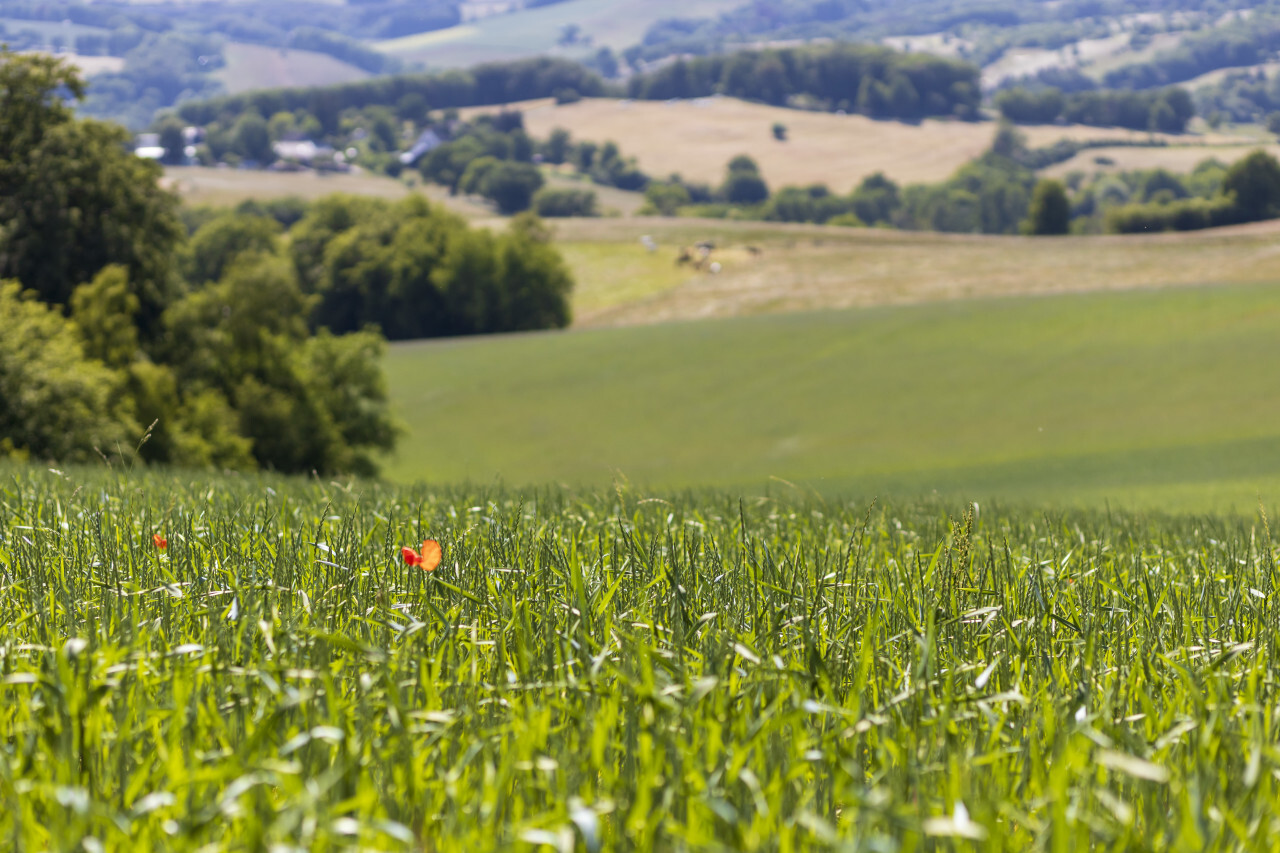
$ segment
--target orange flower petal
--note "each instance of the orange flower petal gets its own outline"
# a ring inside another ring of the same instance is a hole
[[[412,549],[404,546],[401,551],[404,562],[410,566],[420,565],[422,561],[422,557],[417,552]]]
[[[153,545],[159,549],[166,549],[168,545],[167,538],[164,537],[157,533],[158,534],[153,534]]]
[[[432,572],[437,568],[442,559],[442,546],[435,540],[429,539],[422,542],[422,551],[419,565],[427,572]]]

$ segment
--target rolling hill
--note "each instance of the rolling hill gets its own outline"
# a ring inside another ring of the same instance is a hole
[[[749,154],[759,163],[763,177],[774,187],[825,183],[835,192],[847,192],[866,176],[880,170],[899,183],[941,181],[988,148],[996,131],[996,123],[928,120],[915,124],[769,106],[725,97],[668,102],[592,99],[559,106],[548,100],[509,105],[524,113],[526,126],[535,137],[546,138],[555,128],[564,127],[578,139],[598,141],[613,140],[649,174],[662,177],[679,172],[685,179],[715,183],[722,181],[727,163],[738,154]],[[1225,137],[1171,137],[1113,128],[1046,125],[1021,128],[1034,148],[1062,139],[1137,141],[1227,141]],[[771,132],[775,122],[787,126],[787,142],[778,142]],[[468,109],[464,114],[493,113],[496,107]]]
[[[465,67],[488,61],[507,60],[546,54],[581,57],[603,46],[619,50],[639,42],[652,24],[660,19],[675,17],[711,17],[742,5],[742,0],[646,0],[642,3],[625,0],[569,0],[563,2],[484,19],[450,28],[379,42],[378,48],[395,57],[430,68]],[[577,27],[577,39],[562,44],[565,27]]]
[[[215,74],[229,94],[259,89],[333,85],[368,78],[370,73],[350,64],[324,54],[309,51],[230,42],[223,50],[226,65]]]
[[[1106,500],[1192,509],[1249,508],[1280,489],[1280,290],[1271,285],[961,301],[924,305],[397,345],[388,358],[393,398],[410,431],[386,473],[395,480],[589,484],[603,487],[620,478],[644,487],[759,486],[775,477],[828,494],[900,496],[933,493],[970,499],[1102,504]]]

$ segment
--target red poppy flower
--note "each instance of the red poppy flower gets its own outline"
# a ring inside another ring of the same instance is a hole
[[[168,544],[168,539],[157,533],[153,535],[152,541],[155,547],[162,550],[167,548]]]
[[[442,560],[442,548],[436,540],[429,539],[424,541],[419,552],[407,547],[402,548],[402,557],[407,565],[419,567],[428,572],[433,572]]]

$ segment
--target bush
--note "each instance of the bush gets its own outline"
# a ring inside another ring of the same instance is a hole
[[[569,321],[568,296],[573,284],[560,257],[533,226],[537,219],[526,214],[516,217],[507,233],[496,235],[468,229],[465,222],[415,196],[394,204],[367,198],[334,196],[318,201],[307,216],[289,234],[290,251],[304,291],[318,299],[311,317],[312,327],[326,327],[337,333],[354,332],[375,324],[392,340],[560,327]],[[529,253],[519,264],[510,259],[513,249]]]
[[[689,191],[682,184],[653,182],[649,185],[645,192],[646,202],[646,208],[651,208],[653,213],[663,216],[669,217],[677,215],[679,209],[692,203]]]
[[[759,173],[758,167],[754,160],[745,155],[739,155],[728,163],[727,176],[718,193],[719,198],[728,203],[738,205],[749,205],[762,203],[769,198],[769,189]]]
[[[530,209],[534,196],[543,185],[544,181],[540,171],[534,165],[508,161],[495,163],[487,169],[479,183],[479,193],[495,203],[500,213],[508,216]]]
[[[1023,231],[1031,235],[1064,235],[1070,232],[1071,209],[1065,189],[1059,181],[1043,180],[1036,184],[1031,200],[1028,218]]]
[[[122,405],[120,391],[124,377],[85,355],[76,326],[58,311],[36,301],[32,293],[23,294],[17,282],[0,282],[0,455],[31,456],[41,460],[85,461],[134,447],[143,432]]]
[[[538,216],[549,218],[580,217],[594,217],[599,215],[597,194],[593,190],[544,188],[535,195],[533,206]]]
[[[1107,231],[1120,234],[1199,230],[1248,221],[1244,212],[1231,198],[1205,199],[1195,198],[1164,204],[1132,204],[1110,209],[1106,214],[1105,225]]]
[[[1223,191],[1234,197],[1245,216],[1252,220],[1266,219],[1280,214],[1280,162],[1264,151],[1258,149],[1231,166],[1224,177]]]

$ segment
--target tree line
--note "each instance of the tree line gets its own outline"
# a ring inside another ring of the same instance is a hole
[[[1001,91],[994,97],[994,104],[1004,118],[1017,123],[1044,124],[1060,122],[1098,126],[1121,127],[1137,130],[1182,133],[1196,113],[1194,101],[1186,89],[1174,88],[1148,91],[1098,90],[1067,92],[1052,87],[1036,90],[1018,87]]]
[[[1255,65],[1268,61],[1280,47],[1280,16],[1263,10],[1258,10],[1246,20],[1188,36],[1178,47],[1159,52],[1149,61],[1123,66],[1107,73],[1103,79],[1106,86],[1114,88],[1149,89],[1183,82],[1218,69]]]
[[[989,150],[944,181],[901,186],[880,173],[869,176],[847,195],[834,192],[824,184],[770,190],[750,157],[738,156],[727,166],[725,182],[700,203],[694,200],[678,178],[650,183],[647,193],[649,214],[692,215],[784,222],[994,234],[1136,233],[1146,231],[1192,230],[1280,217],[1280,163],[1260,150],[1230,166],[1209,159],[1183,177],[1158,168],[1087,177],[1083,171],[1072,172],[1063,182],[1038,177],[1052,150],[1029,148],[1018,129],[1006,124],[999,129]],[[732,188],[750,178],[753,191],[734,197]],[[1088,146],[1069,146],[1071,152]]]
[[[777,105],[797,103],[830,111],[854,112],[874,117],[912,120],[930,116],[976,117],[980,102],[979,71],[975,65],[923,54],[910,54],[875,45],[840,44],[823,46],[764,50],[742,50],[727,54],[678,60],[650,73],[632,77],[627,90],[630,97],[646,99],[692,98],[720,94]]]
[[[336,133],[342,112],[372,106],[395,106],[408,102],[424,104],[429,110],[503,104],[548,97],[570,91],[589,97],[606,95],[605,80],[578,63],[560,59],[540,57],[510,62],[482,64],[471,69],[429,74],[396,75],[326,87],[265,90],[182,104],[177,115],[190,124],[205,125],[215,121],[232,122],[242,114],[254,112],[265,118],[281,112],[305,112],[316,119],[324,133]]]
[[[414,198],[398,203],[333,196],[310,205],[297,202],[256,205],[235,213],[207,214],[181,210],[177,198],[159,187],[160,166],[128,154],[123,128],[76,117],[62,96],[79,97],[84,86],[75,73],[51,57],[0,55],[0,153],[0,212],[0,406],[0,454],[73,461],[124,456],[150,462],[230,468],[264,467],[286,472],[371,473],[396,436],[380,362],[385,339],[565,326],[572,280],[537,220],[523,219],[502,235],[470,230],[463,221]]]

